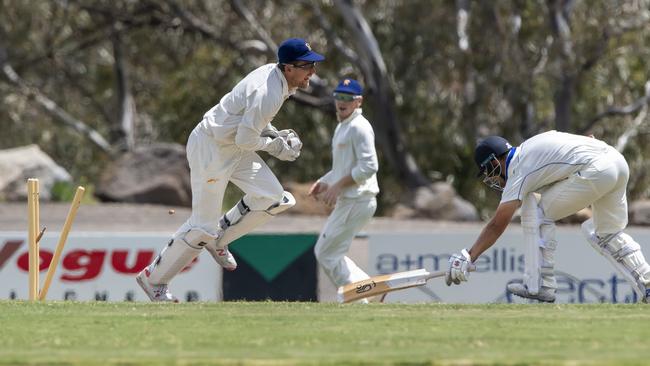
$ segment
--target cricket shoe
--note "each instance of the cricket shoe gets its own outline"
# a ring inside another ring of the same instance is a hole
[[[507,285],[507,291],[517,296],[524,298],[537,300],[541,302],[546,302],[551,303],[555,302],[556,298],[555,294],[555,290],[547,287],[541,287],[537,294],[531,294],[525,284],[517,283],[511,283]]]
[[[228,250],[228,246],[222,247],[224,248],[219,248],[215,249],[207,245],[206,248],[218,264],[225,270],[230,271],[234,271],[237,267],[237,263],[232,253]]]
[[[168,285],[164,284],[156,285],[150,283],[149,280],[150,273],[147,267],[136,276],[137,282],[148,296],[152,302],[172,302],[177,303],[180,301],[170,293],[168,289]]]

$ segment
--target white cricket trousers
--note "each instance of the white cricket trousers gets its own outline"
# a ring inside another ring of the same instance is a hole
[[[235,145],[224,145],[216,143],[213,139],[202,132],[197,127],[190,134],[186,148],[190,168],[192,195],[192,212],[190,218],[178,229],[177,234],[185,232],[194,227],[200,228],[211,234],[216,234],[217,223],[221,215],[224,194],[229,181],[233,183],[245,193],[244,200],[251,210],[264,210],[282,199],[284,190],[281,184],[268,166],[256,152],[243,150]]]
[[[339,198],[333,211],[330,215],[316,244],[314,250],[315,256],[327,275],[336,287],[369,278],[369,276],[350,259],[346,255],[355,236],[372,217],[376,210],[377,205],[376,198],[372,197],[346,198]]]
[[[568,178],[552,185],[546,189],[541,191],[541,199],[540,204],[544,212],[545,216],[555,221],[572,214],[590,205],[592,207],[595,232],[600,235],[617,233],[625,228],[628,222],[628,216],[626,190],[629,177],[629,167],[623,156],[616,150],[610,147],[608,151],[596,160]]]

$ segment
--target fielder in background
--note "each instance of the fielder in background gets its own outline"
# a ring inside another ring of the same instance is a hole
[[[623,232],[628,222],[626,191],[629,175],[629,168],[623,156],[616,149],[595,138],[552,131],[533,136],[518,147],[512,147],[503,137],[491,136],[479,142],[475,151],[475,160],[485,183],[492,188],[503,192],[500,203],[493,217],[485,227],[472,247],[450,257],[446,279],[447,285],[458,284],[468,279],[470,265],[501,236],[519,206],[521,206],[521,218],[526,246],[524,284],[514,283],[508,285],[507,291],[522,297],[547,302],[555,302],[556,282],[554,275],[554,254],[557,244],[555,237],[555,222],[590,205],[594,216],[582,224],[582,231],[588,242],[616,268],[633,287],[639,301],[650,302],[650,267],[641,251],[640,245],[631,237]],[[579,263],[581,258],[574,258],[573,263]]]
[[[305,40],[293,38],[283,42],[278,49],[278,62],[262,66],[251,72],[203,116],[202,120],[190,134],[186,148],[191,174],[192,200],[192,212],[190,218],[179,228],[170,241],[150,265],[137,275],[137,281],[152,301],[178,301],[168,290],[168,283],[205,248],[224,269],[231,271],[237,268],[237,262],[228,249],[228,244],[268,221],[275,215],[295,205],[294,197],[285,190],[265,162],[256,152],[264,151],[281,160],[293,161],[299,156],[302,145],[298,136],[293,130],[278,130],[270,123],[287,98],[295,93],[298,88],[308,88],[310,77],[315,73],[316,63],[324,60],[323,56],[313,51]],[[221,217],[223,198],[228,182],[234,183],[245,193],[244,197]]]
[[[314,248],[316,258],[336,287],[369,278],[367,274],[346,256],[354,237],[373,216],[377,206],[375,197],[379,191],[376,175],[378,164],[374,141],[374,132],[370,123],[362,114],[362,87],[356,80],[347,78],[340,82],[334,92],[336,112],[339,123],[336,128],[332,140],[332,169],[314,183],[309,190],[309,195],[329,206],[335,205]]]

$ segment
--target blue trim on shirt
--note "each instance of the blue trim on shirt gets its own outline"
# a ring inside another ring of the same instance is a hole
[[[505,179],[507,182],[508,176],[508,171],[509,165],[514,154],[517,148],[518,147],[515,147],[511,148],[506,160],[505,173]]]

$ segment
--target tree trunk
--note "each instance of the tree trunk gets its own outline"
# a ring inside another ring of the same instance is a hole
[[[351,0],[336,0],[335,4],[339,9],[352,36],[360,59],[360,65],[368,91],[367,95],[374,112],[372,119],[378,141],[385,158],[398,175],[400,180],[411,189],[429,185],[430,181],[422,174],[413,157],[407,150],[400,130],[394,105],[394,92],[389,79],[385,64],[376,39],[364,17]]]
[[[129,87],[127,68],[124,59],[121,37],[119,31],[112,34],[112,40],[114,57],[115,86],[117,98],[117,114],[114,125],[112,129],[112,141],[115,146],[122,150],[131,151],[135,148],[135,130],[136,108],[134,99]]]
[[[548,6],[552,33],[556,39],[556,44],[559,49],[560,58],[559,63],[559,83],[554,94],[555,112],[555,121],[556,129],[560,131],[568,131],[571,126],[571,113],[572,101],[575,87],[576,77],[574,70],[575,54],[571,37],[570,18],[573,4],[573,0],[548,0]]]
[[[571,119],[571,110],[575,80],[575,77],[567,70],[564,68],[562,78],[554,96],[555,112],[555,126],[558,131],[567,131],[570,129]]]

